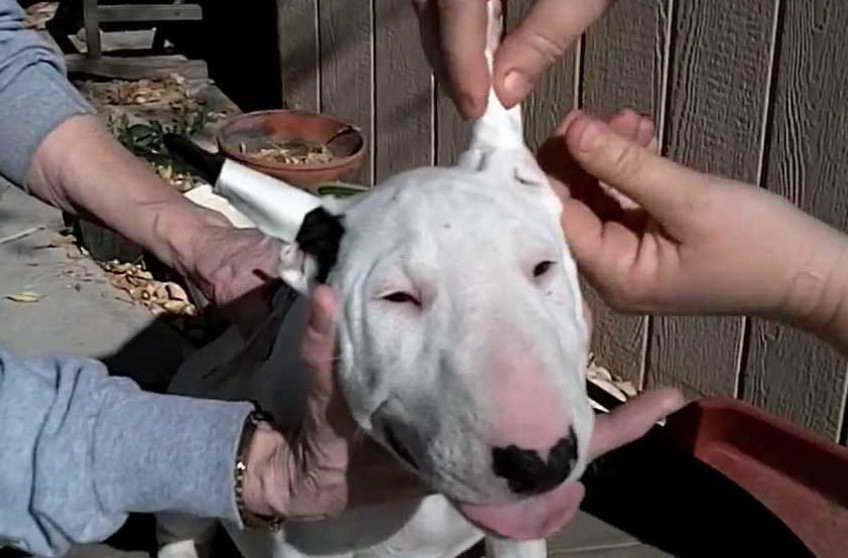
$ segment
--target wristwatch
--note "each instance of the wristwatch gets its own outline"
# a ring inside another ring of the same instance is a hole
[[[247,509],[244,500],[244,480],[248,470],[247,455],[253,435],[260,423],[266,423],[273,426],[273,418],[254,404],[254,410],[247,416],[238,446],[237,455],[234,471],[234,485],[235,499],[238,511],[244,525],[251,528],[262,528],[276,531],[282,527],[285,518],[272,515],[262,515],[254,513]]]

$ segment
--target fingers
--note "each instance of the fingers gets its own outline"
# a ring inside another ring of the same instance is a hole
[[[616,114],[609,122],[610,128],[620,136],[634,142],[640,146],[648,148],[656,143],[654,134],[655,127],[652,119],[641,115],[630,109],[624,109]],[[605,183],[601,183],[602,188],[609,197],[614,200],[621,209],[634,209],[639,206],[625,195]]]
[[[332,372],[332,367],[335,344],[335,298],[332,289],[323,285],[319,285],[314,290],[312,294],[309,320],[301,346],[302,355],[305,362],[323,377],[325,371]]]
[[[306,427],[312,444],[323,452],[331,453],[337,451],[336,446],[342,445],[346,448],[347,439],[356,428],[336,384],[334,370],[336,332],[335,319],[335,302],[333,292],[329,287],[320,284],[312,293],[310,318],[302,342],[302,357],[312,371],[312,382],[307,404],[307,418]]]
[[[566,185],[571,194],[571,199],[564,200],[562,225],[570,246],[583,271],[591,275],[595,265],[603,261],[604,246],[614,240],[619,250],[633,248],[634,237],[623,227],[616,226],[607,222],[622,216],[622,210],[636,206],[626,195],[604,185],[599,185],[598,180],[582,168],[569,150],[565,140],[568,131],[575,122],[585,117],[582,112],[574,110],[567,115],[539,151],[540,164],[553,179]],[[609,128],[623,137],[632,139],[642,145],[648,145],[652,142],[655,129],[652,120],[629,109],[624,109],[613,116],[609,121]]]
[[[516,29],[507,35],[496,52],[493,78],[495,90],[502,102],[509,108],[524,99],[544,71],[557,60],[583,31],[602,14],[610,4],[612,0],[536,0],[532,9]]]
[[[654,154],[651,150],[617,134],[607,125],[586,115],[581,115],[572,120],[566,134],[566,144],[572,156],[587,172],[620,191],[640,205],[669,230],[687,225],[692,211],[704,203],[707,195],[707,185],[705,176]],[[638,133],[647,137],[646,130]]]
[[[437,4],[440,27],[440,48],[443,56],[444,66],[452,96],[463,115],[468,118],[480,117],[485,109],[487,93],[490,85],[490,75],[484,56],[486,42],[487,20],[486,3],[480,1],[454,0],[439,0]]]
[[[653,427],[656,422],[683,407],[686,403],[681,393],[675,389],[659,389],[653,391],[645,392],[607,415],[602,415],[597,417],[595,429],[590,446],[590,455],[594,458],[635,440],[643,436]]]
[[[490,77],[484,54],[486,43],[487,19],[486,2],[461,0],[415,0],[413,4],[419,17],[422,43],[434,69],[447,86],[450,95],[465,118],[477,118],[484,112],[490,83]]]

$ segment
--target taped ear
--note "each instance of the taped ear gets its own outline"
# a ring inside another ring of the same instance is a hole
[[[301,293],[307,293],[315,283],[324,283],[337,261],[340,244],[345,231],[341,216],[332,214],[322,207],[317,207],[305,216],[294,243],[288,244],[282,250],[280,260],[280,278]]]
[[[302,294],[307,294],[313,282],[325,282],[330,271],[335,264],[344,229],[340,218],[323,207],[321,198],[217,154],[209,153],[185,138],[169,134],[164,139],[168,150],[185,161],[213,186],[215,194],[220,195],[264,233],[285,242],[281,251],[279,272],[281,279]],[[336,211],[345,206],[345,202],[326,200]]]
[[[224,163],[219,177],[215,184],[215,192],[223,196],[237,209],[252,221],[263,233],[287,242],[293,242],[299,231],[305,215],[321,205],[320,198],[286,183],[228,159]]]
[[[486,111],[473,124],[468,150],[461,155],[457,166],[470,170],[481,170],[487,156],[497,151],[526,149],[523,136],[523,124],[520,104],[509,109],[505,108],[495,93],[494,88],[489,87]],[[503,16],[501,2],[497,0],[487,0],[487,38],[484,53],[489,71],[492,72],[494,55],[503,33]]]
[[[170,153],[178,157],[195,169],[197,173],[211,184],[215,193],[223,197],[265,234],[287,242],[293,242],[307,213],[321,205],[321,200],[312,194],[226,158],[222,154],[208,152],[186,138],[168,133],[164,138],[164,143]]]

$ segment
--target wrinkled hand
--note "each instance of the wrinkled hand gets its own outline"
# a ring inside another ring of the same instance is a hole
[[[576,111],[569,115],[539,152],[540,163],[559,186],[564,199],[563,228],[579,267],[613,308],[626,311],[669,313],[748,313],[802,322],[819,316],[823,291],[846,248],[841,235],[774,194],[746,184],[696,172],[661,157],[648,148],[653,134],[653,123],[628,110],[616,116],[608,125]]]
[[[197,231],[180,251],[179,266],[184,274],[192,280],[211,303],[222,309],[230,316],[245,338],[249,338],[250,332],[269,314],[274,290],[279,284],[279,257],[281,246],[279,241],[266,236],[255,229],[236,229],[221,217],[210,213],[206,217],[204,226]]]
[[[490,79],[484,56],[487,21],[486,3],[482,0],[412,0],[419,18],[422,45],[433,68],[446,85],[451,96],[464,118],[476,118],[483,114],[490,84]],[[539,78],[593,22],[601,16],[613,0],[536,0],[532,8],[516,29],[505,36],[495,55],[492,82],[496,93],[505,106],[510,107],[522,101],[530,92]],[[505,9],[511,8],[509,1],[504,1]]]
[[[334,372],[336,327],[335,322],[335,304],[332,289],[319,285],[313,294],[310,320],[302,341],[302,357],[311,370],[313,379],[303,426],[297,431],[280,433],[267,429],[257,432],[248,455],[248,477],[245,481],[245,502],[252,511],[264,515],[274,514],[293,519],[319,519],[336,515],[347,508],[426,493],[418,479],[402,467],[394,457],[373,442],[366,442],[360,434],[336,385]]]

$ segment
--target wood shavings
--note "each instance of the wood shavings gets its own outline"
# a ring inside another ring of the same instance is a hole
[[[168,103],[172,109],[178,112],[199,108],[199,104],[187,80],[179,74],[171,73],[167,77],[135,80],[114,80],[101,84],[88,84],[87,95],[93,103],[98,104],[122,106],[133,105],[143,105],[161,103]]]
[[[607,369],[600,365],[595,360],[594,355],[590,355],[590,360],[587,372],[587,379],[620,401],[624,402],[635,397],[638,393],[632,382],[614,377]]]
[[[6,296],[5,298],[14,302],[27,304],[28,303],[34,303],[38,302],[46,296],[36,292],[30,291],[23,291],[18,293]]]
[[[226,119],[230,114],[226,111],[208,111],[208,118],[210,122],[215,122]]]
[[[253,157],[267,163],[294,165],[313,164],[326,164],[332,162],[335,156],[326,145],[311,143],[299,140],[280,142],[269,141],[258,149],[249,154]],[[242,152],[244,151],[244,146],[240,145]]]
[[[153,164],[154,168],[158,175],[173,186],[180,192],[185,192],[191,190],[198,184],[199,180],[196,176],[188,172],[182,172],[176,171],[172,165]]]
[[[127,293],[131,299],[143,305],[155,315],[166,314],[188,316],[197,316],[196,306],[190,302],[188,295],[181,286],[173,282],[164,282],[154,279],[152,274],[139,264],[113,261],[103,264],[103,268],[109,277],[110,283],[115,287]]]

